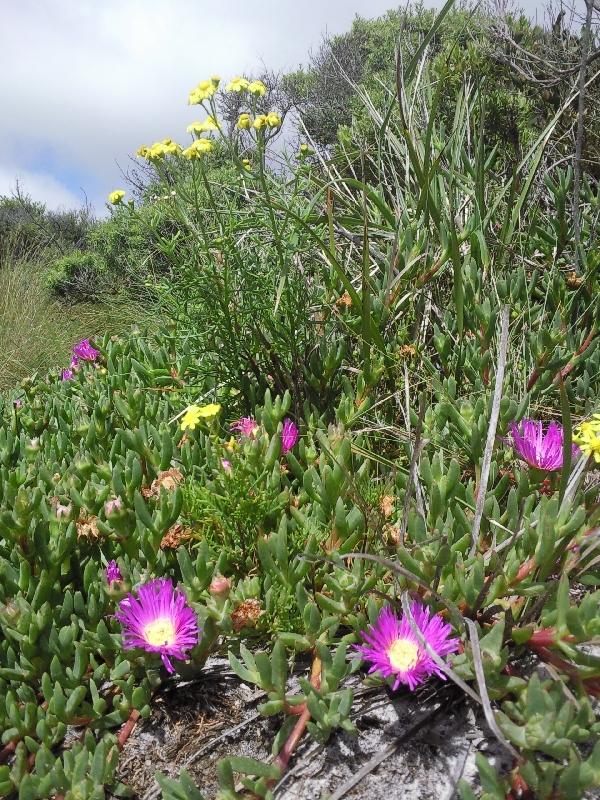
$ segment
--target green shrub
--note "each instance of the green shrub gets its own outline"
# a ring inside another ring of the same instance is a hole
[[[106,291],[108,283],[107,267],[100,255],[92,251],[80,251],[76,250],[55,260],[49,268],[46,274],[46,284],[53,294],[59,297],[80,300],[97,298]]]

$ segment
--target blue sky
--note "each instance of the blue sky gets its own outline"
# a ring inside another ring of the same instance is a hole
[[[107,193],[123,183],[118,165],[127,168],[129,157],[140,144],[169,136],[182,141],[186,125],[198,116],[194,108],[187,105],[188,91],[201,80],[216,73],[227,79],[241,72],[251,74],[264,64],[273,69],[290,69],[305,61],[310,48],[317,49],[325,32],[336,33],[349,29],[354,16],[375,17],[394,5],[390,0],[252,0],[159,0],[5,0],[0,29],[0,107],[3,113],[0,128],[0,195],[12,192],[17,178],[25,192],[55,208],[81,205],[86,195],[97,213],[102,213]],[[531,13],[535,8],[535,0],[525,0],[523,4]]]

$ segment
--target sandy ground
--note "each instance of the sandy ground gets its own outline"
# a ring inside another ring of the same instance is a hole
[[[344,798],[371,800],[451,800],[461,777],[473,783],[475,776],[474,758],[477,750],[509,767],[494,739],[489,739],[459,690],[437,681],[416,694],[392,694],[381,688],[365,688],[354,677],[356,696],[352,718],[358,730],[358,736],[336,731],[325,746],[305,737],[292,760],[288,771],[274,791],[277,800],[340,800]],[[217,790],[216,765],[226,755],[244,755],[262,760],[271,758],[271,744],[282,720],[278,717],[262,719],[256,709],[265,696],[240,682],[223,659],[210,660],[200,681],[168,685],[155,697],[152,717],[139,723],[125,746],[119,768],[119,779],[131,786],[140,800],[157,800],[161,795],[153,775],[159,770],[175,778],[184,767],[190,772],[207,800],[215,798]]]

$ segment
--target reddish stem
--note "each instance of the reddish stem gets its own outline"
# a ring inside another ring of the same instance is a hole
[[[592,329],[582,344],[576,352],[574,358],[580,355],[588,348],[596,334],[596,330]],[[574,360],[573,360],[568,364],[555,376],[554,381],[562,380],[568,376],[575,366]]]
[[[122,750],[127,740],[131,734],[140,716],[140,712],[136,709],[133,709],[130,714],[129,718],[126,723],[122,726],[117,739],[117,745],[121,751]]]
[[[15,751],[19,739],[10,742],[5,745],[0,751],[0,764],[5,763]]]
[[[297,722],[282,748],[279,752],[274,762],[280,771],[280,777],[284,774],[288,766],[290,759],[305,731],[307,724],[311,717],[311,714],[306,705],[301,713]],[[312,686],[318,690],[321,682],[321,660],[317,657],[315,657],[312,664],[310,681]]]

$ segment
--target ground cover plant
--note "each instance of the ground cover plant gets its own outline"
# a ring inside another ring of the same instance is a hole
[[[445,84],[427,58],[435,23],[416,48],[398,60],[395,81],[373,93],[356,84],[362,113],[342,131],[335,153],[320,151],[311,140],[286,155],[277,140],[283,119],[261,79],[203,80],[189,94],[197,115],[187,147],[166,139],[138,151],[164,193],[137,205],[122,189],[111,194],[116,216],[143,227],[168,266],[156,287],[165,319],[159,331],[89,337],[74,345],[71,357],[15,387],[0,399],[0,797],[99,798],[131,794],[116,777],[119,754],[138,719],[150,716],[154,695],[166,682],[199,677],[209,655],[225,654],[239,679],[265,692],[260,712],[279,723],[269,763],[233,754],[219,764],[220,799],[275,796],[303,735],[324,743],[339,730],[353,734],[351,675],[395,693],[453,685],[460,701],[477,707],[512,766],[501,771],[478,753],[479,783],[456,787],[462,798],[578,798],[600,784],[599,655],[600,404],[598,184],[585,173],[575,200],[580,210],[580,245],[576,243],[572,214],[574,170],[545,159],[556,130],[577,97],[577,86],[506,175],[506,155],[486,139],[486,89],[464,82],[451,121],[437,111]],[[201,775],[157,775],[164,798],[202,798]],[[149,201],[170,224],[152,228]],[[221,111],[236,105],[237,122],[227,123]]]

